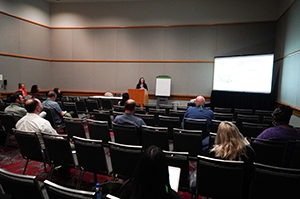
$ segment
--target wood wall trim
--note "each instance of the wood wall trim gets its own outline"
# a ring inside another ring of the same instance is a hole
[[[80,60],[62,59],[51,59],[35,57],[20,55],[13,54],[0,52],[0,55],[5,56],[15,57],[29,59],[45,61],[56,62],[81,62],[106,63],[214,63],[214,61],[193,60]]]
[[[95,27],[52,27],[41,24],[24,18],[1,11],[0,10],[0,14],[2,14],[21,20],[37,25],[43,27],[50,29],[122,29],[141,28],[162,28],[181,27],[190,27],[209,26],[215,26],[234,25],[242,25],[253,24],[266,23],[270,23],[277,22],[278,20],[258,21],[242,22],[222,23],[201,24],[191,24],[171,25],[162,25],[142,26],[115,26]]]
[[[300,49],[298,50],[297,50],[286,55],[280,58],[275,60],[275,62],[280,61],[286,58],[297,54],[300,53]]]
[[[6,53],[0,52],[0,55],[3,56],[15,57],[29,59],[44,61],[51,61],[51,59],[44,58],[34,57],[29,56],[19,55],[8,53]]]
[[[269,23],[273,23],[277,21],[275,20],[273,21],[260,21],[242,22],[225,23],[221,23],[203,24],[191,24],[173,25],[162,25],[144,26],[116,26],[98,27],[51,27],[51,29],[123,29],[142,28],[163,28],[182,27],[191,27],[210,26],[215,26],[234,25],[243,25],[252,24]]]
[[[15,15],[10,14],[2,11],[0,11],[0,14],[3,14],[17,19],[31,23],[36,25],[50,29],[50,27],[36,22],[23,18],[19,17]]]

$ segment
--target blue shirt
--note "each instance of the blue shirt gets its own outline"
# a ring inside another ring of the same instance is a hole
[[[146,125],[144,121],[142,119],[131,114],[125,113],[124,115],[120,115],[115,118],[113,122],[118,124],[125,125],[135,125],[139,131],[141,131],[141,127],[142,125]]]
[[[183,119],[183,126],[184,124],[184,118],[199,119],[206,119],[207,121],[207,133],[208,135],[211,129],[211,120],[216,118],[215,117],[213,111],[209,110],[204,107],[203,108],[202,112],[200,109],[200,106],[196,106],[198,107],[189,107],[186,112]]]
[[[54,110],[52,113],[53,113],[54,119],[57,124],[60,124],[62,121],[62,117],[60,113],[62,112],[62,111],[58,103],[54,101],[50,100],[52,99],[48,99],[42,103],[43,105],[44,106],[48,108],[50,108]]]

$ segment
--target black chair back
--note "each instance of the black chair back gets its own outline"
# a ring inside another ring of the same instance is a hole
[[[55,167],[62,165],[63,166],[71,167],[75,168],[75,165],[73,157],[72,151],[68,137],[69,136],[65,134],[57,135],[51,135],[42,133],[42,135],[46,149],[47,149],[47,156],[49,159],[51,167],[49,174],[49,178],[51,181]]]
[[[259,117],[256,115],[246,115],[238,114],[236,120],[236,125],[241,132],[242,128],[242,122],[255,123],[257,123],[258,125],[259,121]]]
[[[300,157],[299,159],[300,155],[300,142],[299,140],[295,142],[294,148],[291,159],[290,164],[290,168],[300,169]]]
[[[154,115],[139,114],[136,113],[135,116],[140,118],[143,119],[143,120],[146,124],[148,126],[155,126],[155,120]]]
[[[108,175],[109,175],[109,172],[106,160],[106,157],[102,142],[103,141],[99,140],[86,139],[74,136],[72,139],[73,139],[74,143],[79,167],[81,171],[80,172],[79,180],[77,186],[78,189],[80,189],[82,179],[83,175],[86,171],[94,173],[94,179],[96,184],[97,182],[97,174]]]
[[[181,191],[188,192],[190,191],[189,186],[189,156],[188,152],[181,152],[167,151],[163,151],[168,161],[168,166],[179,167],[181,170],[180,175],[179,186],[179,190]]]
[[[173,144],[174,148],[173,150],[179,152],[188,152],[190,157],[192,156],[195,159],[197,155],[201,155],[202,153],[202,131],[198,130],[194,130],[176,129],[175,127],[174,132],[174,140]]]
[[[141,145],[140,140],[141,136],[138,135],[138,132],[136,126],[132,125],[122,125],[114,123],[113,124],[113,130],[115,141],[116,142],[121,144],[134,145]]]
[[[133,174],[140,157],[142,153],[142,146],[127,145],[111,142],[109,142],[109,147],[111,159],[112,166],[112,170],[115,178],[128,179],[133,176],[131,175]]]
[[[163,116],[159,115],[158,120],[159,118],[159,126],[162,127],[167,127],[168,129],[168,137],[171,141],[173,138],[173,128],[180,128],[181,126],[180,122],[180,118],[178,117],[167,116]]]
[[[199,195],[214,198],[223,198],[238,199],[242,198],[243,192],[243,185],[244,161],[232,161],[210,158],[203,156],[198,156],[197,161],[197,166],[196,195]]]
[[[233,113],[218,113],[214,112],[214,115],[216,120],[225,121],[233,121]]]
[[[41,144],[36,132],[28,132],[17,130],[15,128],[15,137],[16,139],[21,152],[22,156],[26,161],[23,172],[23,174],[25,174],[28,163],[28,162],[32,160],[45,163],[44,164],[44,168],[46,173],[46,162],[49,162],[46,160],[45,153],[45,149],[42,150]]]
[[[164,150],[169,150],[168,132],[168,128],[164,127],[156,127],[146,126],[142,126],[142,134],[143,142],[142,140],[143,145],[143,149],[145,150],[152,145],[159,147]]]
[[[178,111],[170,110],[169,115],[173,117],[179,117],[180,118],[179,122],[180,120],[180,124],[181,124],[186,111],[182,110],[176,110]]]
[[[3,112],[0,112],[0,120],[3,132],[6,134],[5,142],[4,147],[4,151],[6,151],[7,147],[8,143],[9,145],[10,138],[14,133],[13,128],[14,130],[17,120],[17,118],[14,118],[16,117],[10,114],[7,114]]]
[[[100,108],[99,104],[97,100],[98,99],[87,99],[86,102],[86,106],[89,113],[94,112],[94,110],[99,110]]]
[[[108,123],[109,129],[112,129],[112,122],[110,113],[105,111],[101,111],[99,112],[94,112],[94,119],[100,121],[107,121]]]
[[[74,189],[62,186],[54,183],[48,180],[46,180],[45,179],[44,184],[46,188],[49,199],[71,199],[69,198],[76,199],[95,199],[96,197],[96,192],[81,190]]]
[[[40,186],[36,176],[18,174],[7,171],[3,169],[0,169],[0,183],[2,187],[4,192],[8,195],[11,195],[11,199],[18,199],[30,196],[31,199],[44,199],[43,195],[41,191],[41,186]],[[5,198],[4,195],[3,198]]]
[[[102,140],[103,144],[106,145],[108,144],[108,141],[111,141],[110,131],[109,129],[108,122],[106,121],[99,121],[88,119],[87,122],[88,129],[89,133],[90,139],[98,140]]]
[[[207,120],[205,119],[196,119],[188,118],[184,118],[184,129],[189,130],[201,130],[202,132],[202,136],[203,138],[206,137],[208,132],[207,131]]]
[[[259,123],[263,123],[263,116],[273,117],[270,115],[274,112],[270,110],[255,110],[254,115],[258,115],[259,117]]]
[[[252,109],[245,109],[235,108],[234,111],[234,119],[236,122],[237,116],[238,114],[247,115],[252,115],[253,111]]]
[[[277,167],[256,163],[255,164],[255,172],[253,177],[252,184],[250,188],[249,199],[254,199],[277,198],[300,198],[300,193],[298,189],[300,182],[300,169],[292,169]]]
[[[214,112],[219,113],[232,113],[232,109],[230,108],[224,108],[218,107],[214,107]]]
[[[240,130],[244,137],[253,138],[251,137],[255,138],[262,133],[265,129],[269,128],[269,124],[260,124],[254,123],[242,122],[242,128]]]
[[[109,99],[103,99],[102,97],[101,102],[103,111],[104,110],[112,110],[113,105],[111,100]]]
[[[281,167],[285,164],[284,163],[286,155],[287,146],[288,142],[286,141],[277,141],[273,140],[259,139],[251,138],[251,145],[254,150],[256,154],[257,163]]]
[[[81,119],[77,118],[64,118],[65,128],[66,126],[66,131],[70,139],[74,136],[80,137],[82,138],[86,138],[86,133],[84,128],[83,121]]]

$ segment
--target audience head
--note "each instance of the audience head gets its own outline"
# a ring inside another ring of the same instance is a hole
[[[59,88],[58,88],[54,88],[53,90],[57,95],[62,92],[60,90]]]
[[[120,105],[123,106],[125,105],[125,103],[129,98],[129,94],[126,92],[122,94],[122,98],[120,102]]]
[[[283,105],[278,108],[276,108],[272,114],[273,119],[276,125],[277,124],[289,124],[290,119],[293,113],[293,109],[289,106],[288,106]]]
[[[24,92],[22,91],[17,91],[14,93],[21,95],[24,99],[25,97]]]
[[[23,92],[21,91],[17,91],[19,92],[16,92],[10,96],[11,102],[14,103],[23,104],[24,102]]]
[[[204,106],[205,104],[205,98],[203,96],[199,96],[197,97],[195,102],[196,106]]]
[[[107,92],[103,95],[109,97],[113,97],[113,94],[111,92]]]
[[[49,91],[47,95],[48,98],[55,100],[57,96],[57,94],[53,91]]]
[[[246,150],[245,145],[244,138],[240,133],[238,129],[234,124],[230,122],[225,121],[220,123],[218,128],[217,135],[215,140],[215,144],[212,150],[210,151],[214,151],[216,155],[214,156],[229,160],[240,160],[241,156],[246,154]]]
[[[125,103],[125,111],[130,112],[134,112],[136,104],[136,102],[132,99],[128,99]]]
[[[146,83],[144,77],[140,77],[138,84],[141,84]]]
[[[19,88],[25,89],[25,84],[23,83],[18,83],[18,88],[21,89]]]
[[[39,100],[36,98],[32,98],[28,99],[25,103],[25,109],[26,109],[28,113],[34,113],[38,114],[42,111],[43,107],[40,101],[41,100]]]
[[[168,198],[166,189],[170,189],[169,179],[168,164],[165,155],[159,147],[153,146],[148,147],[141,156],[134,173],[132,178],[132,182],[135,193],[132,193],[137,197],[132,198]]]
[[[35,93],[39,92],[39,88],[38,85],[33,85],[31,88],[31,93]]]

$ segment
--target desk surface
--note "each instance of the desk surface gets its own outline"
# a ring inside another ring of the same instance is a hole
[[[94,98],[107,99],[115,99],[120,100],[123,98],[121,97],[116,97],[102,96],[91,96],[88,98]]]

